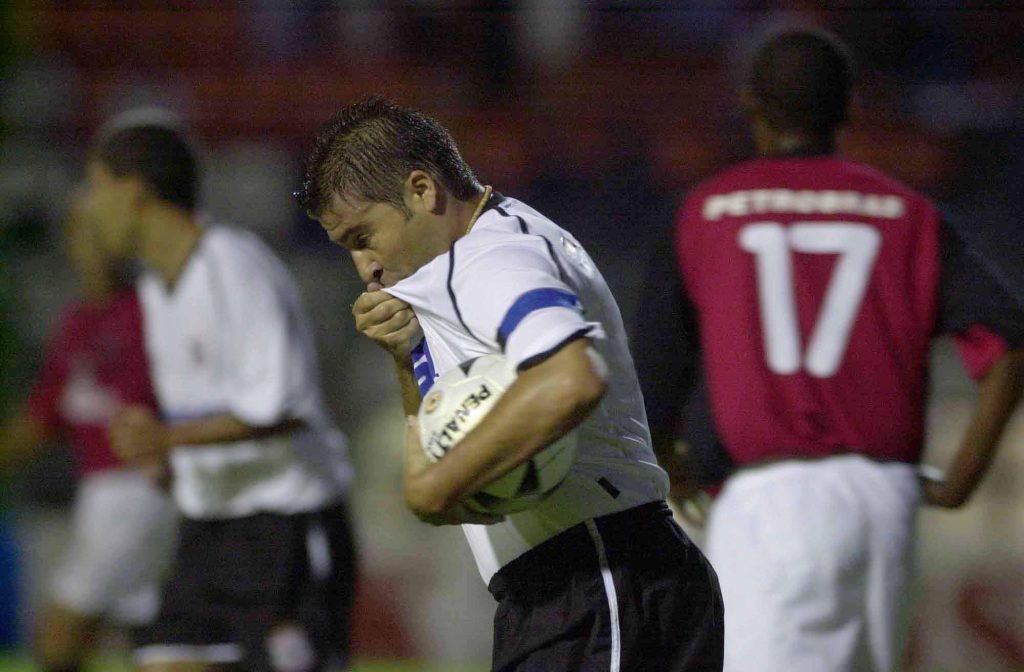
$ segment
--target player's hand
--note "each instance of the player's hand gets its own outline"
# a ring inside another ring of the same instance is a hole
[[[923,501],[930,506],[949,509],[954,509],[959,508],[967,501],[967,496],[961,493],[944,481],[925,481],[922,485],[922,489]]]
[[[155,415],[152,410],[144,406],[132,405],[124,408],[113,418],[108,429],[108,435],[112,449],[119,458],[127,463],[136,464],[151,462],[157,459],[162,460],[170,448],[167,428]]]
[[[695,468],[688,459],[689,449],[687,445],[681,443],[670,456],[661,457],[659,463],[669,475],[670,483],[669,499],[682,518],[688,523],[696,528],[701,529],[705,526],[711,502],[710,498],[699,485]]]
[[[359,296],[352,306],[352,311],[357,329],[398,360],[405,361],[408,357],[412,348],[422,335],[419,323],[409,304],[381,290],[379,283],[369,283],[367,290]]]
[[[674,509],[685,522],[697,529],[703,529],[706,525],[712,501],[711,497],[704,490],[698,490],[690,495],[684,496],[671,492],[670,497]]]
[[[969,493],[963,493],[944,480],[937,480],[923,479],[922,484],[922,498],[925,504],[933,507],[951,509],[956,509],[962,507],[969,497]]]
[[[956,487],[947,480],[941,471],[933,466],[921,464],[918,468],[918,476],[921,484],[922,500],[927,505],[940,508],[954,509],[962,506],[969,497],[970,493]]]
[[[420,521],[436,526],[447,525],[475,524],[488,525],[497,523],[504,520],[503,516],[475,511],[460,503],[439,513],[413,512]]]

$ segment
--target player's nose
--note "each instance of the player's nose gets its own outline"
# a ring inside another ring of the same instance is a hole
[[[367,284],[375,281],[379,282],[384,270],[382,265],[377,260],[370,258],[365,251],[358,250],[352,252],[352,257],[359,275],[362,281]]]

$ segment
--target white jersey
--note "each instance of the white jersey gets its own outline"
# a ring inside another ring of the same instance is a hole
[[[568,233],[531,208],[513,199],[494,197],[468,234],[454,243],[449,252],[438,257],[385,291],[411,304],[426,338],[413,352],[414,368],[422,393],[427,390],[435,377],[464,361],[485,354],[502,353],[520,368],[542,360],[576,338],[589,337],[608,365],[608,390],[598,407],[579,427],[577,459],[564,483],[546,499],[526,511],[508,516],[504,522],[490,526],[468,525],[463,526],[485,583],[496,571],[532,547],[585,520],[665,498],[668,490],[668,476],[655,462],[643,403],[619,310],[605,282],[582,246]]]
[[[213,445],[176,447],[172,451],[173,493],[180,510],[190,518],[235,518],[259,512],[294,513],[319,509],[343,496],[351,477],[344,436],[331,425],[322,401],[313,338],[294,283],[281,262],[254,234],[218,225],[206,230],[172,289],[153,272],[144,273],[139,288],[144,317],[145,337],[156,395],[165,421],[172,424],[229,414],[252,426],[271,426],[292,418],[304,421],[303,429],[266,438]]]

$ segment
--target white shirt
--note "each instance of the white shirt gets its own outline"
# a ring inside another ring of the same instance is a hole
[[[235,518],[259,512],[295,513],[319,509],[343,496],[351,477],[344,436],[330,424],[321,396],[313,338],[294,283],[281,262],[254,234],[217,225],[205,231],[173,288],[169,289],[156,273],[144,273],[139,286],[147,348],[156,395],[165,421],[174,424],[228,413],[252,426],[271,426],[288,419],[302,419],[304,429],[257,440],[173,448],[171,455],[174,497],[183,514],[192,518]]]
[[[456,241],[449,252],[438,257],[385,291],[411,304],[425,334],[425,345],[414,350],[414,368],[422,392],[429,388],[433,378],[466,360],[485,354],[503,353],[519,367],[542,359],[582,334],[591,339],[609,367],[607,392],[596,410],[579,426],[577,457],[568,477],[552,495],[527,511],[508,516],[504,522],[489,526],[463,525],[484,582],[488,582],[497,570],[534,546],[584,520],[666,498],[668,477],[656,464],[642,400],[619,309],[604,280],[585,250],[571,235],[525,204],[506,197],[484,211],[468,235]]]

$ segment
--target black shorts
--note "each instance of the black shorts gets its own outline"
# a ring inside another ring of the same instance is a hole
[[[242,518],[219,520],[183,520],[174,567],[163,591],[161,608],[154,623],[140,631],[135,657],[138,664],[178,661],[200,661],[237,664],[242,669],[254,672],[281,670],[307,671],[344,666],[347,656],[356,567],[352,534],[345,505],[334,505],[322,511],[289,515],[262,513]]]
[[[705,557],[673,520],[665,502],[654,502],[582,523],[541,544],[503,567],[493,578],[488,587],[499,603],[495,617],[493,664],[495,672],[619,671],[624,672],[721,671],[723,658],[723,604],[717,576]]]

